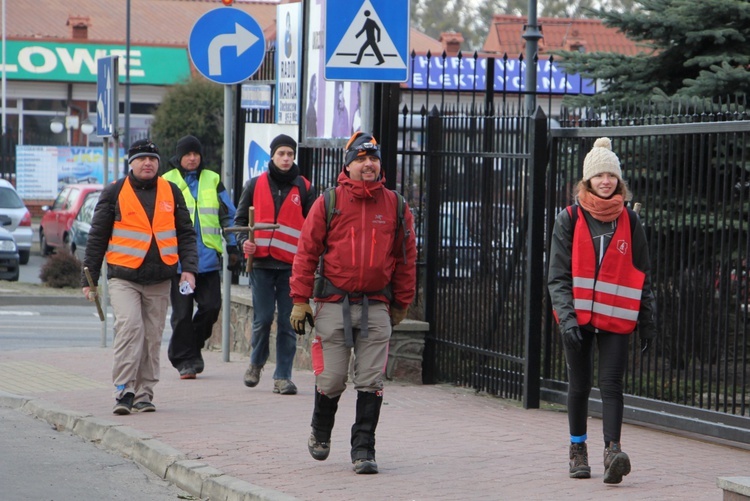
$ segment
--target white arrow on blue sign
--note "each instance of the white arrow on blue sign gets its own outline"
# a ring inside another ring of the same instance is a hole
[[[191,60],[198,71],[209,80],[222,84],[235,84],[247,80],[258,70],[265,56],[265,39],[262,28],[253,17],[241,10],[229,6],[209,11],[198,19],[191,30],[188,47]]]
[[[97,91],[96,114],[96,132],[98,137],[109,137],[113,135],[115,125],[115,104],[117,100],[118,68],[118,56],[102,57],[97,60]]]

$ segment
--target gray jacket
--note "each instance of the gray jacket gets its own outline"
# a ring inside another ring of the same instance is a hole
[[[557,216],[553,231],[549,256],[548,287],[552,306],[557,314],[561,332],[578,325],[573,302],[572,271],[572,247],[573,232],[571,216],[565,208]],[[639,222],[632,230],[632,251],[634,266],[645,274],[638,324],[639,335],[643,338],[654,338],[656,334],[656,305],[651,286],[651,271],[648,245],[643,227]],[[607,223],[599,221],[584,210],[582,211],[592,236],[597,256],[602,256],[610,242],[615,229],[617,221]],[[593,327],[579,326],[584,329],[594,331]],[[598,273],[600,257],[596,267]]]

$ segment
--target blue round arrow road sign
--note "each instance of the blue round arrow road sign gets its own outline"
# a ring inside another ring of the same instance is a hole
[[[224,7],[209,11],[199,18],[192,28],[188,45],[190,58],[198,71],[209,80],[222,84],[235,84],[246,80],[258,70],[265,56],[265,39],[262,29],[253,17],[241,10],[229,7]]]

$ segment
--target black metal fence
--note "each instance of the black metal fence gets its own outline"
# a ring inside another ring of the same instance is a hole
[[[588,121],[593,126],[551,130],[548,204],[550,215],[569,203],[573,183],[580,178],[582,161],[596,137],[609,136],[620,158],[624,174],[638,202],[643,204],[640,214],[650,245],[653,286],[657,300],[659,335],[654,348],[644,358],[634,346],[626,381],[626,394],[634,396],[629,400],[632,418],[662,423],[666,418],[669,426],[750,442],[750,396],[747,385],[750,380],[750,372],[747,265],[750,254],[750,121],[741,106],[717,111],[708,105],[709,114],[693,108],[689,113],[666,115],[648,112],[638,117],[626,116]],[[547,321],[544,337],[548,348],[543,365],[545,399],[564,402],[564,385],[556,384],[566,380],[565,367],[554,327]],[[654,401],[662,414],[654,414]],[[680,415],[667,419],[666,414]],[[553,222],[548,219],[547,231]]]
[[[525,113],[527,94],[473,89],[457,91],[400,88],[396,93],[398,112],[381,97],[375,117],[385,152],[397,150],[395,166],[384,165],[390,183],[404,195],[414,213],[418,246],[418,295],[409,315],[431,323],[422,367],[426,382],[449,382],[499,396],[522,400],[527,407],[537,407],[540,398],[564,403],[567,382],[560,340],[550,312],[545,283],[547,241],[557,212],[570,203],[573,186],[580,176],[583,159],[597,137],[610,136],[636,200],[644,205],[640,213],[651,248],[660,335],[653,349],[643,358],[634,346],[627,375],[626,418],[750,443],[748,304],[747,264],[750,257],[750,167],[747,149],[750,126],[743,102],[716,105],[692,102],[605,110],[559,110],[559,99],[551,94],[533,96],[541,105],[535,117]],[[344,158],[341,141],[308,145],[301,143],[297,162],[318,189],[333,185]],[[242,119],[266,122],[271,114],[247,114]],[[600,409],[595,390],[590,407],[593,413]]]

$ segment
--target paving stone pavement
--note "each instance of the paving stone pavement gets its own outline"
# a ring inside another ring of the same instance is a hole
[[[447,385],[421,386],[387,382],[377,438],[378,475],[355,475],[349,457],[349,432],[354,416],[356,393],[350,386],[342,397],[332,439],[332,454],[324,463],[311,459],[306,448],[313,402],[314,378],[310,371],[295,371],[293,378],[300,391],[295,397],[272,394],[272,364],[267,365],[257,388],[245,388],[242,379],[248,359],[232,353],[230,362],[224,362],[220,352],[205,352],[206,370],[195,380],[180,380],[163,351],[161,379],[155,390],[156,413],[112,415],[111,347],[0,352],[0,405],[14,407],[107,446],[144,465],[193,495],[206,499],[311,500],[595,500],[720,500],[723,492],[717,487],[717,478],[750,475],[750,450],[739,444],[726,444],[629,424],[624,425],[622,442],[634,468],[621,485],[602,484],[601,421],[592,417],[589,428],[592,479],[574,480],[567,478],[567,417],[561,407],[527,411],[516,404]]]

